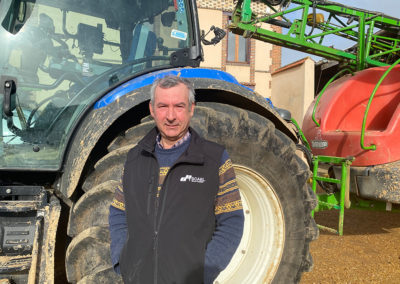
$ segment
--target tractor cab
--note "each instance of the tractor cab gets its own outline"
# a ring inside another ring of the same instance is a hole
[[[68,141],[81,116],[100,98],[106,93],[129,79],[151,71],[178,66],[197,66],[201,57],[200,49],[192,23],[193,7],[188,7],[187,2],[180,0],[172,0],[92,1],[6,0],[0,2],[0,105],[2,114],[0,124],[0,168],[15,169],[33,169],[58,170]]]

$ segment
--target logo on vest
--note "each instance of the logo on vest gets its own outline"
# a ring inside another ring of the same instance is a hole
[[[181,177],[180,180],[182,182],[188,182],[186,181],[190,182],[199,183],[203,183],[205,182],[205,178],[201,177],[194,177],[191,175],[186,175],[185,177]]]

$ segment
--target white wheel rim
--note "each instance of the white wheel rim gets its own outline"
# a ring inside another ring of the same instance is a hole
[[[245,218],[244,231],[243,236],[237,250],[227,268],[222,271],[214,283],[267,283],[271,282],[279,266],[284,246],[284,242],[285,230],[283,212],[279,199],[270,183],[258,173],[247,167],[239,165],[234,165],[236,175],[239,188],[240,188]]]

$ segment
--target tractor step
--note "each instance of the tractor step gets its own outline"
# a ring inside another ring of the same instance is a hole
[[[4,217],[0,223],[0,225],[2,228],[3,235],[2,242],[2,253],[7,255],[24,254],[31,253],[33,246],[35,231],[35,221],[33,217],[20,218],[17,222],[15,218],[9,217]]]
[[[321,181],[325,183],[330,183],[339,185],[335,189],[330,192],[332,188],[324,188],[328,193],[317,193],[318,204],[312,213],[313,218],[315,212],[334,209],[339,211],[338,230],[326,226],[318,225],[319,228],[339,235],[343,235],[344,214],[344,209],[354,208],[366,210],[385,211],[400,212],[399,199],[400,193],[399,189],[400,175],[400,161],[393,163],[384,165],[380,165],[368,168],[350,167],[353,157],[346,158],[323,156],[313,156],[313,171],[312,188],[316,193],[317,182]],[[332,167],[334,178],[319,176],[319,163],[324,163]]]
[[[341,157],[323,156],[313,156],[313,168],[312,189],[317,195],[318,199],[318,204],[312,213],[313,218],[314,216],[314,212],[333,209],[339,210],[338,230],[320,225],[318,225],[319,228],[325,230],[335,233],[341,236],[343,235],[344,211],[345,208],[350,208],[351,204],[350,199],[349,185],[350,179],[350,164],[354,161],[354,157],[349,157],[345,158]],[[318,176],[318,171],[319,163],[323,163],[340,166],[341,170],[341,178],[339,179]],[[329,194],[325,193],[321,194],[316,193],[317,185],[318,181],[329,183],[340,184],[340,190],[339,194]]]
[[[0,198],[1,196],[0,205],[0,212],[14,212],[12,213],[21,212],[27,212],[37,210],[42,207],[47,201],[47,194],[43,187],[37,186],[0,186]]]
[[[4,256],[0,257],[0,272],[1,274],[10,273],[27,270],[31,265],[32,259],[31,255],[26,255],[21,256]]]
[[[53,271],[55,236],[58,220],[61,208],[58,199],[54,196],[48,198],[49,194],[43,187],[37,186],[0,186],[0,279],[6,279],[13,283],[28,283],[28,279],[35,279],[34,283],[41,283],[40,279],[44,280],[47,275],[46,273]],[[43,256],[42,250],[46,250]]]

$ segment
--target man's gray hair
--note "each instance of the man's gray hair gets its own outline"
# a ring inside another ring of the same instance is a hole
[[[158,79],[153,82],[151,89],[150,96],[151,94],[150,101],[153,106],[154,106],[155,95],[155,91],[157,87],[164,88],[162,89],[167,89],[173,87],[180,84],[184,84],[188,89],[188,93],[189,107],[194,103],[195,103],[195,93],[194,88],[192,84],[188,79],[176,76],[170,75],[166,76]]]

